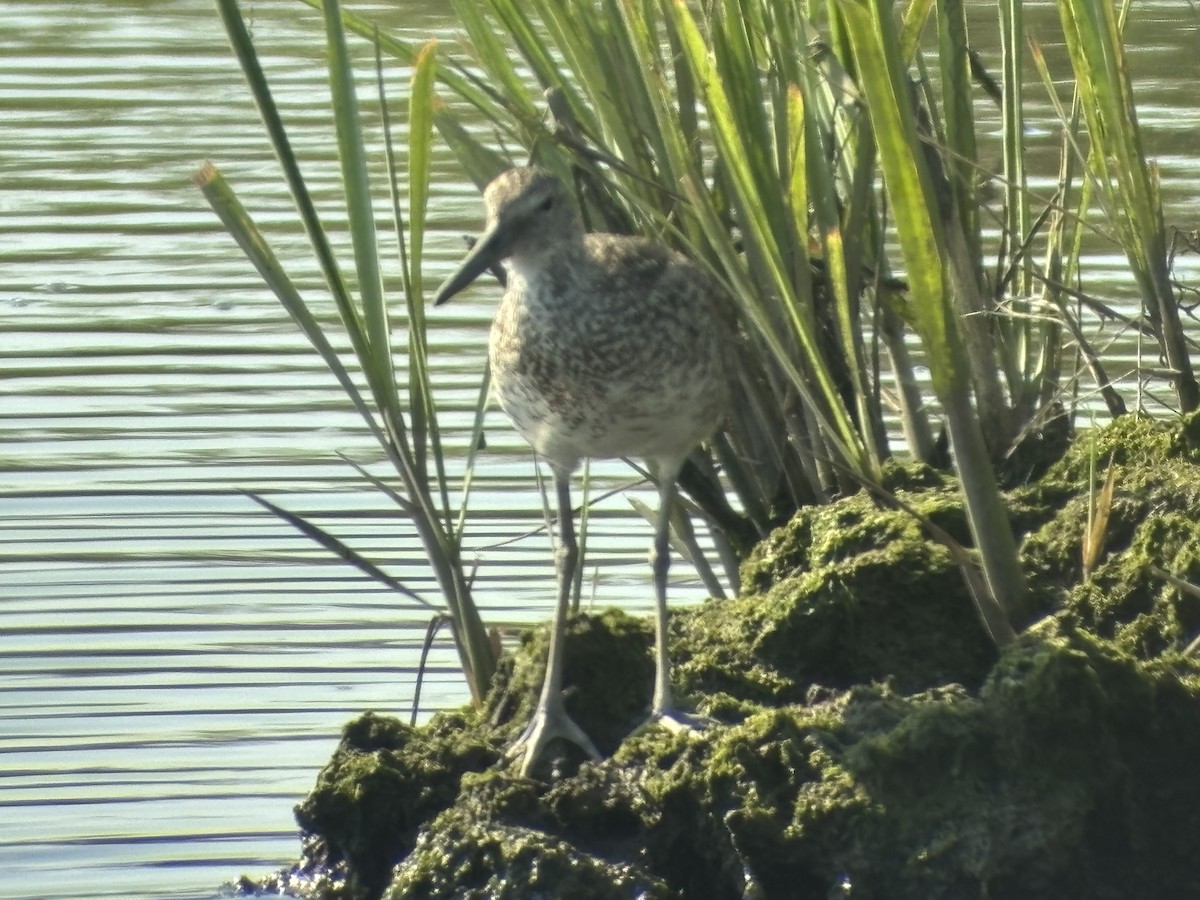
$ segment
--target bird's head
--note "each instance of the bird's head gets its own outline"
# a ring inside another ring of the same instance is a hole
[[[435,305],[440,305],[465,288],[484,272],[507,258],[531,259],[566,241],[577,240],[582,233],[582,226],[567,189],[560,180],[545,170],[533,167],[511,169],[499,175],[484,190],[486,228],[457,268],[438,290],[434,300]]]

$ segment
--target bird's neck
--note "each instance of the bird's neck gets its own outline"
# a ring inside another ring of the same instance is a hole
[[[551,278],[560,280],[571,271],[587,266],[587,258],[583,234],[578,239],[558,240],[548,245],[523,250],[512,255],[507,262],[510,285],[524,287]]]

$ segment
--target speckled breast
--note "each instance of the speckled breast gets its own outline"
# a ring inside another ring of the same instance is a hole
[[[577,270],[571,280],[545,276],[511,283],[493,321],[489,348],[495,398],[537,453],[558,467],[572,469],[584,458],[629,457],[678,462],[716,429],[727,409],[729,394],[726,345],[733,335],[719,328],[706,307],[693,308],[686,293],[631,289],[628,277],[605,283],[581,279]]]

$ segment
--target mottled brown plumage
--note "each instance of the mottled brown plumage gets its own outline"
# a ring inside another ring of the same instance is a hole
[[[551,738],[567,738],[595,756],[595,747],[563,710],[561,692],[562,638],[577,555],[569,496],[569,476],[583,458],[637,457],[645,460],[659,481],[660,505],[654,551],[658,667],[650,721],[683,726],[686,718],[672,710],[665,640],[669,513],[676,475],[690,452],[717,429],[730,403],[730,351],[735,329],[719,290],[698,266],[663,245],[639,237],[585,233],[565,186],[547,171],[524,167],[500,174],[485,190],[487,229],[456,271],[439,290],[435,303],[442,303],[500,260],[507,260],[508,283],[490,330],[489,353],[495,397],[521,434],[554,471],[560,511],[559,592],[546,681],[533,721],[512,750],[526,774]]]

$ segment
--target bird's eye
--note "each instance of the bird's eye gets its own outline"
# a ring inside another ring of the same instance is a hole
[[[544,212],[548,212],[553,208],[554,202],[554,197],[549,197],[539,205],[539,209]]]

